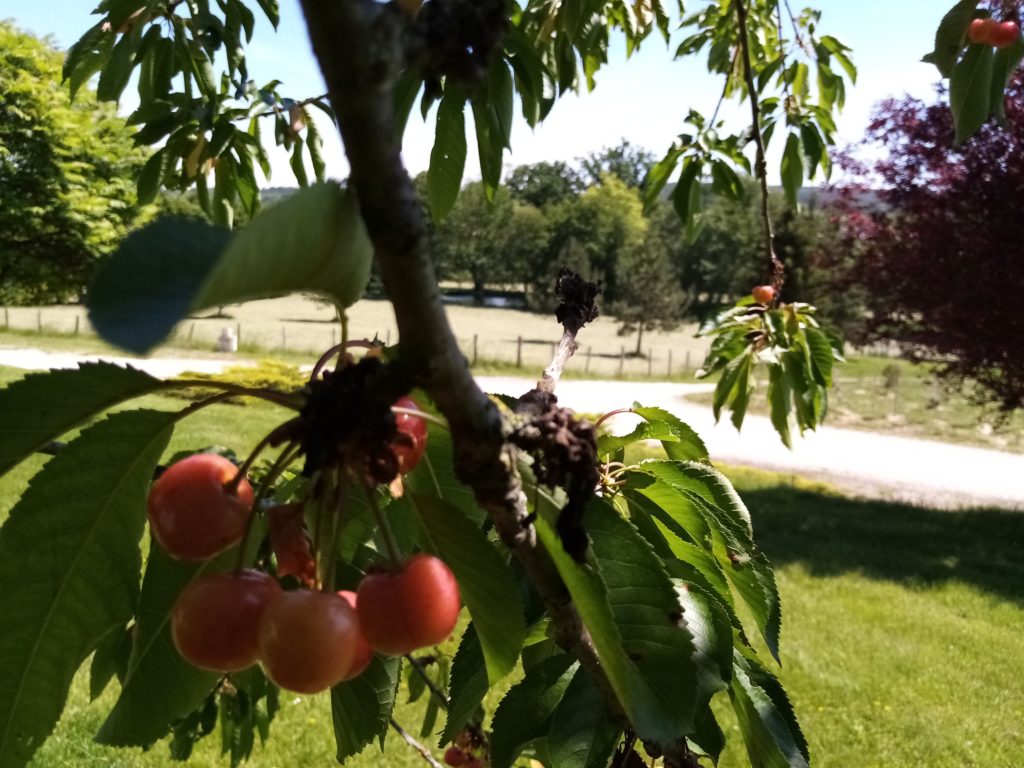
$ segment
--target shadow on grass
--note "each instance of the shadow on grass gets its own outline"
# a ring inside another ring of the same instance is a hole
[[[743,491],[742,496],[753,514],[756,540],[775,565],[800,564],[817,577],[856,572],[875,578],[927,586],[953,581],[971,585],[1008,600],[1024,604],[1024,513],[991,509],[963,511],[941,511],[895,503],[851,499],[792,488],[780,485]]]

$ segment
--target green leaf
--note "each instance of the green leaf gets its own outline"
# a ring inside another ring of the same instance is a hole
[[[73,102],[79,89],[95,74],[100,71],[110,54],[115,42],[115,36],[103,27],[104,22],[100,21],[86,32],[67,52],[63,67],[63,79],[70,82],[70,97]]]
[[[714,542],[713,552],[729,580],[751,611],[770,652],[777,660],[781,618],[781,607],[777,587],[769,561],[754,543],[749,512],[727,478],[714,468],[702,463],[687,462],[644,461],[638,466],[639,471],[653,476],[682,494],[683,498],[674,502],[667,495],[653,496],[646,488],[640,490],[675,518],[687,520],[686,532],[692,531],[691,516],[698,513],[708,526]]]
[[[622,518],[612,505],[604,501],[592,501],[588,506],[584,521],[622,640],[623,649],[656,698],[659,716],[667,715],[682,729],[692,722],[696,699],[696,668],[693,662],[694,650],[691,636],[682,622],[678,595],[666,571],[649,544],[629,521]],[[638,732],[645,730],[644,722],[635,722]]]
[[[991,97],[994,62],[994,49],[988,45],[976,44],[970,46],[963,58],[955,67],[951,76],[949,96],[954,118],[956,132],[955,143],[961,144],[977,132],[990,116]]]
[[[684,736],[687,714],[692,715],[692,702],[683,700],[694,691],[668,690],[668,682],[696,676],[689,664],[679,665],[679,648],[689,644],[686,634],[671,623],[668,616],[679,607],[667,607],[661,588],[647,589],[641,597],[624,588],[613,605],[608,587],[602,577],[603,570],[620,587],[620,577],[632,582],[636,573],[645,572],[647,577],[662,586],[669,581],[660,570],[652,567],[652,556],[645,542],[628,523],[618,533],[629,534],[624,547],[612,537],[611,545],[615,552],[599,570],[593,563],[577,564],[564,550],[555,532],[556,505],[544,489],[529,489],[538,499],[537,533],[563,579],[589,632],[604,669],[625,713],[643,739],[664,742]],[[606,529],[614,524],[603,519],[610,508],[601,504],[605,512],[592,513],[590,505],[586,521],[587,530],[600,536],[601,551],[605,551]],[[666,670],[667,657],[674,650],[673,662],[679,669]],[[639,600],[635,605],[621,602],[627,593]],[[640,565],[636,561],[645,550],[648,558]],[[628,654],[633,651],[641,655],[635,660]],[[623,559],[617,562],[614,556],[621,551]],[[650,675],[664,677],[652,681]],[[683,659],[690,655],[683,650]]]
[[[454,205],[459,193],[463,176],[467,151],[465,128],[465,94],[452,83],[445,90],[438,108],[434,144],[432,149],[427,177],[428,194],[431,212],[435,222],[443,219],[450,211]]]
[[[132,646],[132,629],[130,625],[128,628],[120,627],[107,635],[96,648],[90,668],[90,701],[93,701],[103,693],[112,678],[116,675],[122,681],[127,672]]]
[[[481,530],[456,507],[439,498],[428,495],[406,494],[419,517],[425,531],[427,548],[434,552],[451,568],[457,579],[462,597],[470,613],[483,650],[490,684],[494,684],[514,669],[526,635],[523,606],[515,577],[503,558]]]
[[[994,55],[993,68],[991,102],[991,111],[1001,125],[1006,125],[1006,117],[1005,110],[1006,96],[1005,91],[1012,77],[1019,67],[1024,54],[1024,40],[1019,38],[1013,45],[997,50]]]
[[[968,27],[975,14],[978,4],[977,0],[960,0],[943,18],[937,30],[935,40],[935,48],[929,60],[937,67],[943,78],[949,78],[952,74],[960,52],[963,46]]]
[[[496,709],[492,723],[491,754],[493,768],[511,768],[515,759],[525,744],[547,733],[550,718],[569,686],[578,667],[578,663],[569,654],[561,654],[550,658],[527,672],[523,680],[511,688]]]
[[[781,163],[781,176],[784,189],[789,205],[795,207],[798,200],[798,194],[803,183],[804,171],[801,150],[801,141],[799,135],[791,132],[788,137]]]
[[[0,390],[0,476],[51,441],[80,424],[90,417],[124,401],[159,390],[164,383],[142,371],[105,362],[79,364],[79,368],[29,374]]]
[[[375,656],[363,674],[331,689],[331,707],[337,750],[336,756],[339,764],[360,752],[375,739],[382,738],[388,727],[395,700],[400,677],[401,659]]]
[[[606,768],[621,734],[621,729],[614,725],[613,717],[604,698],[591,677],[585,670],[579,668],[552,715],[550,731],[548,737],[548,751],[551,765],[560,768]]]
[[[702,164],[700,160],[693,158],[687,158],[684,162],[680,177],[672,193],[672,202],[677,213],[689,232],[694,231],[696,217],[700,209],[700,180],[702,169]]]
[[[100,75],[96,93],[97,99],[101,101],[118,101],[131,76],[133,65],[133,58],[136,45],[138,41],[134,34],[124,34],[114,46]]]
[[[201,705],[221,675],[196,668],[182,658],[174,646],[170,628],[171,611],[180,592],[191,580],[202,574],[228,571],[233,568],[238,556],[236,547],[209,561],[194,563],[175,560],[160,547],[153,544],[150,549],[136,620],[136,631],[131,657],[119,698],[96,736],[96,742],[116,746],[149,746],[166,734],[175,720],[186,716]],[[254,546],[263,538],[257,535],[252,537]]]
[[[678,460],[691,460],[704,461],[710,459],[706,446],[694,430],[675,416],[664,409],[642,406],[635,402],[631,411],[645,420],[632,433],[620,436],[602,434],[598,441],[598,455],[603,456],[627,446],[643,440],[659,440],[669,457]]]
[[[258,4],[275,29],[278,27],[280,16],[278,0],[257,0]]]
[[[315,185],[297,192],[259,214],[232,240],[228,232],[193,219],[167,217],[131,234],[104,264],[89,291],[90,320],[104,339],[142,354],[166,338],[176,324],[191,313],[212,307],[297,292],[318,293],[346,308],[361,297],[368,279],[372,252],[354,194],[332,183]]]
[[[789,424],[792,405],[791,392],[784,368],[779,363],[773,363],[768,365],[769,381],[767,394],[770,405],[770,414],[771,422],[786,447],[792,449],[792,438]]]
[[[154,201],[162,183],[163,178],[169,164],[170,156],[163,147],[149,158],[140,174],[137,186],[138,204],[147,205]]]
[[[810,760],[806,741],[800,729],[791,705],[782,687],[772,675],[754,660],[743,656],[737,652],[735,658],[733,681],[730,687],[730,697],[737,716],[752,765],[761,768],[808,768]]]
[[[0,612],[17,620],[6,622],[0,640],[0,765],[12,768],[24,765],[54,727],[63,708],[75,671],[106,635],[124,626],[133,614],[139,594],[140,540],[146,520],[146,499],[154,467],[168,443],[177,414],[140,410],[118,413],[84,431],[36,475],[0,530]]]
[[[449,703],[445,727],[437,744],[442,747],[452,742],[458,733],[477,713],[489,689],[486,666],[480,643],[473,624],[470,623],[463,636],[453,660],[449,692]]]
[[[450,430],[429,422],[427,446],[423,461],[403,479],[406,489],[421,495],[432,495],[442,499],[457,507],[476,524],[482,525],[487,517],[486,513],[479,505],[471,488],[457,479],[454,463],[454,451]]]
[[[825,333],[818,329],[809,326],[804,331],[815,378],[823,387],[830,387],[832,383],[832,371],[834,358],[832,345]]]

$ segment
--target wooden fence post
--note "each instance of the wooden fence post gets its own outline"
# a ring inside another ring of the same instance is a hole
[[[625,356],[625,350],[624,346],[620,346],[620,351],[618,371],[618,376],[621,377],[623,373]]]
[[[523,339],[520,335],[517,340],[517,346],[516,367],[521,369],[522,365],[522,349]]]
[[[592,349],[590,346],[588,346],[586,352],[585,372],[589,373],[591,363]]]
[[[672,357],[673,353],[671,347],[668,351],[667,375],[670,379],[672,375]]]
[[[474,333],[473,341],[472,365],[476,366],[478,362],[478,335]]]

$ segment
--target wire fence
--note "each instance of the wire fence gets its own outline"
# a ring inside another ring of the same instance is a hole
[[[219,317],[215,315],[189,319],[181,323],[167,342],[167,346],[211,352],[221,351],[218,340],[225,335],[233,337],[238,356],[272,355],[284,352],[293,355],[307,354],[313,359],[325,349],[339,342],[340,328],[336,321],[304,319],[288,321],[269,319],[248,322],[228,315]],[[703,359],[702,344],[670,345],[644,345],[641,354],[637,355],[635,342],[615,344],[615,337],[584,333],[580,347],[566,369],[578,375],[611,376],[630,378],[691,378]],[[472,366],[512,367],[533,373],[542,370],[553,357],[558,342],[517,333],[518,328],[506,328],[456,337],[461,351]],[[84,337],[95,335],[83,308],[71,306],[52,307],[5,307],[0,310],[0,329],[27,335],[25,345],[31,345],[31,335],[47,336]],[[353,338],[377,338],[389,345],[398,341],[397,334],[388,323],[378,323],[382,328],[365,322],[349,329]],[[597,343],[587,344],[588,336],[596,337]],[[659,336],[651,334],[656,344]]]

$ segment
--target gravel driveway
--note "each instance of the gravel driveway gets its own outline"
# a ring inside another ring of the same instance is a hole
[[[1024,455],[853,430],[826,427],[795,440],[792,452],[782,445],[766,417],[747,416],[741,435],[726,420],[716,426],[709,407],[686,401],[685,395],[709,391],[712,385],[696,384],[569,380],[559,383],[558,395],[563,404],[582,413],[597,414],[632,405],[633,401],[665,408],[691,425],[704,439],[714,460],[824,478],[854,495],[901,500],[951,508],[985,505],[1024,509]],[[199,359],[142,359],[43,352],[35,349],[0,349],[0,365],[34,370],[75,367],[79,362],[101,359],[131,365],[161,377],[175,376],[186,370],[213,373],[244,361]],[[488,392],[519,395],[533,386],[533,380],[507,377],[479,377],[480,386]],[[614,431],[628,431],[635,416],[617,416],[611,423]]]

